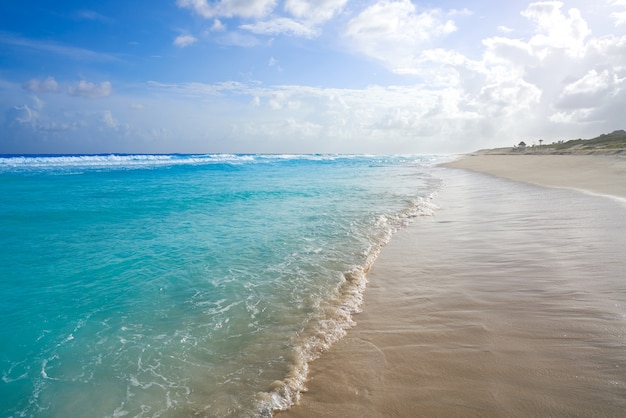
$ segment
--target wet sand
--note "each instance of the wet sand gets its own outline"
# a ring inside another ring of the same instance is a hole
[[[362,313],[355,315],[357,325],[325,354],[311,364],[307,392],[293,409],[277,414],[282,417],[431,417],[622,416],[626,408],[626,293],[624,249],[626,242],[626,206],[623,201],[563,189],[545,188],[467,171],[440,169],[446,184],[434,201],[441,209],[432,217],[418,218],[413,225],[397,233],[371,269]],[[451,164],[513,178],[625,197],[624,179],[621,162],[592,160],[555,160],[549,168],[537,169],[539,161],[518,161],[534,168],[533,178],[521,178],[529,168],[515,172],[514,164],[503,156],[488,156],[489,166],[480,166],[475,157]],[[572,171],[593,172],[599,182],[561,184],[561,173],[570,173],[569,180],[578,178]]]

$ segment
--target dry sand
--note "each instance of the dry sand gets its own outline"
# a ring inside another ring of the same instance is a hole
[[[626,229],[622,202],[565,191],[554,191],[461,171],[443,170],[450,177],[434,202],[443,208],[434,217],[418,219],[415,224],[397,233],[371,269],[362,312],[354,317],[358,324],[345,337],[311,365],[307,391],[292,409],[277,414],[282,417],[383,417],[618,416],[626,410],[626,358],[623,354],[626,298],[623,291],[623,249]],[[495,156],[468,156],[447,166],[473,170],[527,182],[578,189],[598,194],[626,197],[625,159],[618,157],[592,156]],[[563,206],[574,207],[564,220],[553,214]],[[605,200],[610,209],[600,217],[602,224],[595,225],[596,214],[605,209]],[[595,224],[580,231],[570,225],[583,222]],[[589,281],[589,275],[607,280]],[[572,197],[582,200],[571,206]]]
[[[593,193],[611,195],[626,198],[626,156],[622,155],[611,156],[605,155],[499,155],[480,154],[465,156],[444,166],[454,168],[461,168],[493,175],[518,181],[522,181],[550,187],[561,187],[578,189]]]

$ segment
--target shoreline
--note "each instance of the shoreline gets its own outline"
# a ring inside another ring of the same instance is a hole
[[[626,385],[620,370],[626,367],[620,350],[603,342],[626,331],[623,321],[610,320],[621,315],[626,301],[605,299],[624,298],[619,290],[624,263],[621,253],[624,243],[625,158],[609,156],[531,156],[473,155],[442,165],[446,185],[433,202],[442,209],[432,217],[418,218],[413,225],[397,232],[371,268],[361,313],[354,316],[357,325],[311,365],[305,392],[296,406],[275,415],[282,417],[336,416],[357,417],[428,416],[506,416],[596,414],[609,416],[625,409],[626,403],[621,394]],[[574,189],[615,198],[609,199],[587,196],[572,191],[546,189],[525,183],[564,189]],[[600,277],[607,280],[599,289],[592,288]],[[588,253],[589,242],[594,242],[593,253]],[[581,233],[575,226],[586,225]],[[580,240],[577,234],[590,234]],[[537,282],[529,285],[528,276]],[[589,284],[589,274],[596,278]]]

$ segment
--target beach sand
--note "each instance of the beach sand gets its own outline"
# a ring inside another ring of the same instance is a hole
[[[345,337],[311,365],[307,389],[297,406],[276,415],[287,417],[409,417],[622,416],[626,408],[626,294],[624,248],[626,241],[626,208],[624,201],[562,189],[546,188],[464,170],[440,168],[445,185],[433,201],[441,208],[433,217],[417,218],[413,225],[398,232],[372,267],[361,313],[353,316],[357,324]],[[448,165],[539,184],[585,190],[596,194],[626,197],[624,159],[601,156],[470,156]]]
[[[626,155],[613,156],[605,155],[499,155],[480,154],[465,156],[444,166],[452,168],[461,168],[494,175],[505,178],[551,187],[562,187],[583,190],[588,192],[618,196],[626,199]]]

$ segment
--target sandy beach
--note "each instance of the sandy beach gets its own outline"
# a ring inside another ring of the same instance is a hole
[[[277,414],[282,417],[380,417],[621,416],[626,408],[626,357],[623,350],[626,339],[626,289],[622,279],[626,266],[622,252],[626,241],[626,160],[622,157],[594,156],[504,156],[482,155],[465,157],[440,168],[445,185],[433,202],[441,208],[434,216],[418,218],[413,225],[397,233],[375,263],[368,276],[369,283],[361,313],[354,316],[357,324],[345,337],[311,365],[307,391],[291,410]]]
[[[618,196],[626,198],[626,155],[501,155],[478,154],[465,156],[444,166],[452,168],[460,168],[493,175],[500,177],[551,187],[560,187],[576,189],[599,194]]]

